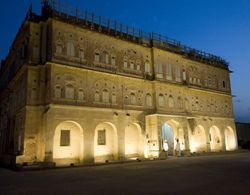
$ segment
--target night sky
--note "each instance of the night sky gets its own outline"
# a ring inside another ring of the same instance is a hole
[[[148,32],[157,32],[180,41],[184,44],[222,57],[230,63],[230,70],[232,70],[231,78],[232,94],[236,96],[233,100],[236,121],[245,122],[250,122],[250,27],[250,0],[156,0],[152,1],[146,0],[73,0],[60,0],[83,10],[93,11],[98,15],[105,16],[131,26],[142,29]],[[1,0],[0,5],[0,59],[4,59],[31,3],[35,12],[40,14],[40,0]]]

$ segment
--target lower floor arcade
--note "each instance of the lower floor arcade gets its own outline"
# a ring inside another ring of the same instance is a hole
[[[136,111],[125,111],[99,110],[95,109],[91,110],[80,110],[73,112],[65,112],[64,108],[56,107],[50,109],[41,120],[38,132],[32,136],[24,135],[24,150],[23,155],[17,156],[16,163],[22,163],[26,162],[30,163],[37,162],[53,162],[57,165],[66,165],[82,163],[98,163],[148,158],[158,158],[163,148],[164,141],[168,142],[168,155],[175,155],[176,141],[179,140],[182,155],[188,155],[192,153],[215,152],[236,150],[237,146],[234,119],[222,118],[214,118],[203,116],[198,116],[190,118],[186,116],[160,115],[158,114],[146,115],[142,112]],[[32,148],[30,148],[32,142]]]

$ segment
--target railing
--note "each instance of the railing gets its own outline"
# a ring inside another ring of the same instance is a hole
[[[67,21],[77,23],[96,30],[100,32],[107,33],[112,35],[126,38],[128,40],[150,45],[150,46],[154,46],[169,50],[183,55],[189,58],[200,61],[210,64],[224,67],[228,68],[228,62],[221,58],[221,57],[210,54],[181,44],[181,42],[167,37],[157,33],[148,33],[136,28],[128,26],[114,20],[110,20],[109,18],[102,17],[86,11],[82,11],[77,8],[73,7],[67,3],[63,3],[59,0],[43,0],[44,7],[50,9],[52,17],[56,17],[67,20]]]

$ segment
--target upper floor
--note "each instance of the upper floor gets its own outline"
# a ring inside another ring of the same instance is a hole
[[[47,4],[43,6],[41,17],[30,12],[18,33],[10,51],[2,66],[0,73],[1,84],[0,89],[4,89],[13,77],[19,68],[24,64],[37,65],[52,62],[71,66],[75,66],[98,71],[138,78],[151,81],[156,80],[168,83],[174,83],[204,90],[213,91],[217,91],[229,94],[231,93],[230,84],[230,78],[228,64],[223,60],[215,56],[206,54],[184,46],[177,42],[166,40],[162,38],[155,38],[155,35],[146,36],[144,32],[136,33],[131,33],[128,28],[125,32],[123,27],[118,25],[112,26],[111,23],[104,26],[102,20],[98,23],[95,19],[95,15],[91,20],[87,15],[83,18],[71,16],[59,11]]]

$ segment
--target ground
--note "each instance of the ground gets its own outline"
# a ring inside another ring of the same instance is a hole
[[[0,168],[0,194],[92,194],[204,194],[250,194],[250,152],[235,153],[193,157],[173,157],[166,160],[160,160],[140,162],[84,167],[76,167],[59,169],[35,171],[15,172],[6,169]]]

